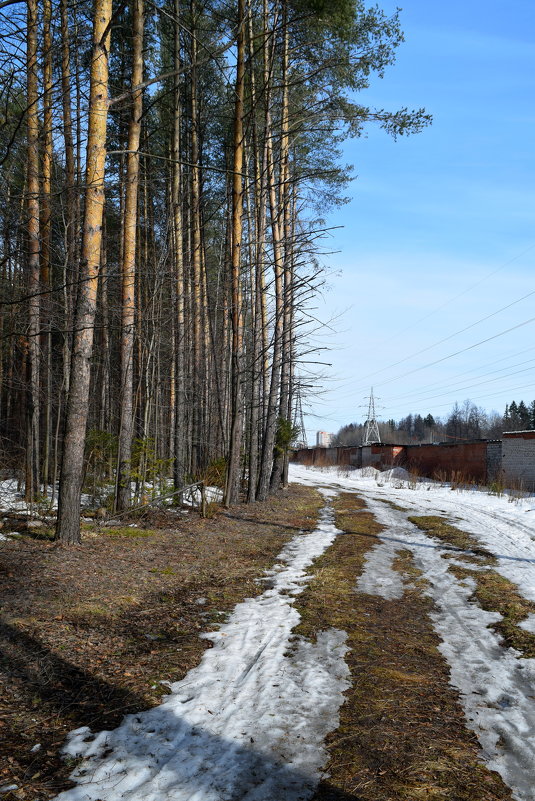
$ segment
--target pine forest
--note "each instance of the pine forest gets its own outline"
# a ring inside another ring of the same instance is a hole
[[[344,188],[352,172],[341,160],[342,142],[376,123],[392,136],[419,131],[429,120],[423,110],[382,110],[359,104],[359,93],[392,62],[402,37],[397,14],[389,16],[356,0],[144,0],[29,0],[0,2],[0,418],[3,467],[18,473],[28,501],[44,497],[59,502],[56,539],[69,544],[80,540],[80,495],[88,485],[102,488],[106,502],[116,513],[142,501],[147,487],[178,488],[200,479],[222,487],[225,505],[264,499],[286,481],[288,449],[294,435],[295,396],[313,386],[317,343],[314,296],[325,282],[321,257],[327,232],[326,211],[344,201]]]

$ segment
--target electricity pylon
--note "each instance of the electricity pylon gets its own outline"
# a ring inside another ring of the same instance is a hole
[[[301,388],[299,384],[297,384],[295,395],[295,402],[293,426],[298,430],[294,442],[294,447],[298,449],[304,448],[308,448],[305,425],[304,424],[304,419],[302,407]]]
[[[376,416],[375,405],[375,401],[372,386],[370,393],[368,409],[368,414],[365,426],[363,445],[368,445],[381,442]]]

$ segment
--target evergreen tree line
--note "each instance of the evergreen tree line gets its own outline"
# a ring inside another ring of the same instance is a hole
[[[524,401],[507,403],[503,416],[495,411],[488,413],[468,399],[462,404],[455,403],[449,415],[445,419],[436,418],[430,413],[423,417],[419,414],[410,414],[398,421],[393,419],[378,423],[381,442],[401,445],[438,442],[460,442],[475,439],[501,439],[503,432],[523,430],[535,430],[535,400],[528,405]],[[354,423],[342,427],[334,437],[333,444],[339,446],[347,446],[362,445],[365,433],[365,424]]]
[[[323,280],[319,258],[325,211],[342,202],[350,171],[340,163],[340,144],[373,121],[395,136],[416,131],[429,122],[423,110],[386,112],[358,104],[356,95],[391,63],[402,36],[398,18],[354,0],[166,0],[144,4],[144,0],[28,0],[0,4],[0,431],[3,465],[23,475],[27,500],[59,491],[57,537],[65,543],[79,542],[80,494],[84,485],[114,487],[111,502],[116,511],[126,510],[147,485],[172,481],[175,489],[199,478],[221,482],[226,504],[263,499],[285,482],[297,388],[309,382],[311,345],[305,340],[315,322],[309,307]]]

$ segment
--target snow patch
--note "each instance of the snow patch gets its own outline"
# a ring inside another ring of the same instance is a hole
[[[325,509],[316,531],[295,536],[278,556],[278,563],[266,576],[270,587],[260,596],[237,605],[228,622],[217,631],[203,635],[214,643],[197,666],[182,681],[171,684],[171,693],[159,707],[126,718],[118,729],[93,736],[86,726],[71,733],[64,753],[86,758],[71,776],[78,786],[57,796],[58,801],[179,801],[226,801],[239,798],[243,801],[304,801],[312,796],[327,757],[323,744],[325,736],[338,725],[338,711],[348,684],[349,671],[344,661],[346,633],[333,629],[321,633],[315,644],[298,637],[292,642],[291,632],[301,618],[292,604],[310,578],[305,571],[340,533],[334,526],[332,510]]]
[[[404,584],[401,574],[392,568],[392,564],[401,546],[396,543],[386,541],[378,544],[367,555],[364,570],[357,580],[357,590],[364,593],[380,596],[388,600],[399,599],[404,595]]]
[[[388,481],[394,479],[402,480],[406,480],[406,481],[410,479],[410,475],[406,469],[398,466],[385,471],[382,475],[383,478]]]
[[[201,491],[199,487],[194,487],[187,490],[181,497],[181,502],[186,506],[200,506],[202,499]],[[223,497],[223,491],[217,487],[207,486],[205,489],[205,498],[207,502],[221,502]]]
[[[515,801],[532,801],[535,782],[535,706],[533,702],[533,689],[535,685],[535,659],[520,659],[518,651],[504,646],[502,638],[488,626],[502,618],[499,613],[485,611],[471,600],[475,583],[473,579],[458,580],[448,569],[453,560],[442,557],[449,553],[440,541],[426,535],[409,522],[402,513],[375,500],[366,494],[367,504],[385,529],[379,536],[381,541],[370,553],[358,588],[387,598],[394,597],[392,562],[398,550],[412,550],[415,565],[427,582],[425,591],[434,602],[435,610],[431,616],[434,627],[441,640],[440,650],[450,665],[450,681],[459,692],[467,723],[477,736],[488,766],[499,773],[510,788]],[[423,483],[411,488],[409,499],[406,488],[395,486],[378,487],[372,479],[353,475],[349,478],[332,480],[331,485],[361,491],[372,490],[374,495],[409,504],[412,511],[456,518],[455,524],[471,533],[499,559],[497,570],[514,582],[525,597],[532,598],[535,594],[535,521],[524,516],[523,503],[509,504],[507,497],[496,497],[470,490],[451,492],[451,488],[435,485],[431,498]],[[325,478],[317,471],[315,478],[308,470],[302,483],[325,483]],[[519,625],[535,633],[535,614]],[[291,476],[301,482],[304,471],[302,467],[292,466]]]
[[[519,623],[519,627],[530,633],[535,634],[535,614],[530,614],[527,618]]]

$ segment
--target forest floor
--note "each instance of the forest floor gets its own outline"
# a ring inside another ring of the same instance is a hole
[[[285,801],[313,798],[317,801],[492,801],[499,799],[533,800],[533,703],[535,636],[530,627],[534,610],[535,530],[525,509],[502,498],[482,499],[436,487],[433,492],[396,479],[383,483],[375,475],[348,477],[297,468],[289,490],[266,503],[217,511],[212,519],[154,513],[153,518],[114,528],[86,524],[82,546],[66,549],[30,536],[0,542],[1,641],[0,792],[6,800],[44,801],[65,790],[64,799],[166,799]],[[77,768],[76,789],[68,777]]]

